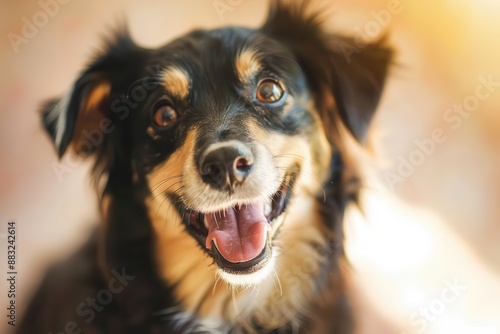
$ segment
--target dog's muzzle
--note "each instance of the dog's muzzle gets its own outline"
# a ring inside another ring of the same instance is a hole
[[[208,233],[206,240],[206,247],[218,253],[230,263],[243,263],[258,258],[263,251],[266,245],[268,225],[262,201],[235,207],[230,207],[218,212],[205,215],[205,223]],[[251,149],[243,143],[237,140],[230,140],[211,144],[204,150],[199,159],[199,172],[204,182],[216,190],[232,192],[248,178],[254,164],[254,156]]]
[[[183,198],[179,196],[172,199],[179,211],[188,231],[215,261],[220,269],[227,273],[240,275],[254,273],[267,266],[272,257],[272,241],[281,224],[273,225],[284,212],[291,194],[291,189],[297,172],[287,171],[272,193],[259,193],[261,185],[256,177],[261,174],[258,158],[251,146],[235,139],[207,144],[197,151],[195,166],[200,177],[204,184],[204,192],[209,192],[213,202],[220,195],[220,201],[215,208],[199,211],[192,207],[188,206]]]

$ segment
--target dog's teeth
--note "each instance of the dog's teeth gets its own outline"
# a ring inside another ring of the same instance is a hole
[[[272,206],[270,202],[266,202],[264,205],[264,215],[267,216],[271,214],[272,210]]]

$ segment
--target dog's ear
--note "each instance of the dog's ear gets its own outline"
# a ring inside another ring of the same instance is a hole
[[[141,66],[148,50],[137,46],[130,37],[126,28],[120,28],[106,41],[104,47],[74,83],[69,94],[60,99],[54,99],[45,105],[42,118],[44,126],[54,142],[59,156],[63,157],[70,144],[79,156],[86,156],[96,151],[103,143],[105,139],[105,134],[115,127],[111,113],[112,100],[118,97],[113,95],[125,85],[130,84],[138,74],[139,69],[145,69]]]
[[[384,46],[384,38],[376,42],[362,45],[360,41],[326,32],[322,26],[322,19],[318,13],[311,13],[310,1],[305,0],[301,2],[278,0],[273,0],[271,4],[270,13],[262,29],[264,33],[287,45],[293,53],[307,78],[309,89],[313,92],[317,108],[322,118],[327,136],[332,140],[331,133],[335,126],[337,114],[348,129],[358,141],[363,142],[370,122],[373,116],[381,95],[388,69],[392,56],[392,51]]]

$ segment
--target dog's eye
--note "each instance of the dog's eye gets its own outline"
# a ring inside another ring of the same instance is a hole
[[[153,117],[154,121],[158,126],[163,127],[169,126],[171,124],[177,120],[177,112],[169,105],[160,105],[156,110]]]
[[[259,101],[267,103],[273,103],[278,101],[284,96],[284,91],[280,85],[276,82],[272,80],[264,80],[258,85],[256,96]]]

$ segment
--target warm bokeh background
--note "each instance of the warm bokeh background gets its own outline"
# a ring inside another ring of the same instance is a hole
[[[394,221],[380,221],[369,225],[353,222],[347,233],[352,244],[349,249],[355,269],[350,288],[359,321],[359,333],[419,333],[487,334],[500,333],[500,143],[500,87],[493,88],[490,96],[455,129],[442,118],[448,109],[474,95],[481,76],[500,83],[500,2],[493,0],[338,0],[325,2],[332,8],[328,25],[341,32],[356,34],[377,22],[373,13],[389,8],[391,3],[400,2],[401,13],[390,15],[390,25],[382,24],[390,33],[390,40],[399,54],[382,101],[373,134],[377,149],[385,155],[380,178],[385,184],[387,172],[396,172],[401,159],[409,159],[418,147],[415,142],[428,139],[436,128],[444,129],[447,137],[409,176],[392,188],[399,199],[430,214],[423,219],[415,213],[410,220],[394,211]],[[128,20],[134,38],[144,46],[157,46],[196,27],[212,28],[228,24],[255,27],[264,20],[267,1],[242,0],[222,15],[218,15],[212,0],[152,0],[68,1],[16,51],[9,42],[8,33],[21,34],[25,16],[32,22],[32,17],[42,10],[41,4],[51,1],[0,1],[0,196],[1,278],[5,270],[5,225],[9,219],[16,219],[18,227],[18,310],[22,311],[29,296],[39,281],[47,265],[79,246],[91,230],[96,217],[96,201],[86,176],[88,163],[80,163],[60,180],[52,169],[57,160],[53,147],[41,129],[37,110],[44,99],[64,93],[92,54],[102,35],[121,17]],[[452,303],[439,302],[442,293],[453,281],[463,286]],[[0,288],[0,309],[5,310],[7,288],[2,277]],[[6,318],[1,311],[0,333],[6,332]],[[431,308],[429,320],[418,314],[423,308]],[[370,208],[373,212],[390,210],[378,205]]]

